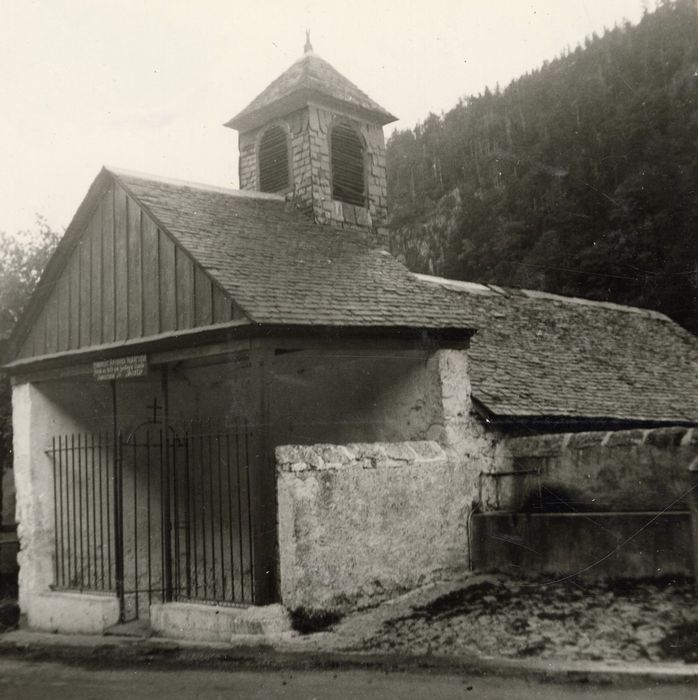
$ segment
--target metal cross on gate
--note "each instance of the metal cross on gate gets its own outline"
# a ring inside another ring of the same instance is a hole
[[[154,397],[152,404],[146,406],[147,409],[152,410],[152,423],[159,423],[158,412],[162,407],[158,405],[157,397]]]

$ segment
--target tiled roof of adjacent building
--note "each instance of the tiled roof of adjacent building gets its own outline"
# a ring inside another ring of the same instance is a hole
[[[461,304],[459,295],[450,290],[425,286],[387,252],[367,247],[362,233],[318,225],[281,196],[213,188],[113,171],[116,178],[225,290],[254,322],[262,324],[285,324],[315,326],[395,327],[472,329],[471,318],[467,307]]]
[[[304,100],[312,96],[324,97],[343,105],[353,111],[369,114],[383,125],[396,120],[393,115],[373,100],[326,61],[310,51],[301,57],[254,99],[248,106],[225,124],[237,129],[247,129],[270,118],[269,110],[278,103],[283,102],[285,110],[289,109],[285,102],[295,97]]]
[[[630,419],[639,421],[698,422],[698,339],[665,316],[653,311],[532,291],[474,284],[420,275],[414,275],[428,285],[456,291],[474,319],[477,332],[470,344],[472,395],[495,416],[519,417],[544,416]]]

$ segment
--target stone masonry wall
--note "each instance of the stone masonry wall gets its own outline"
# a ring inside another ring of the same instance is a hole
[[[484,477],[481,485],[482,511],[504,510],[517,511],[525,510],[563,512],[567,510],[624,512],[635,511],[683,510],[687,508],[686,493],[689,488],[688,471],[689,465],[698,463],[698,429],[671,427],[646,430],[635,430],[546,435],[509,439],[506,448],[507,453],[499,462],[498,471],[532,472],[519,477],[505,476],[500,478]]]
[[[15,477],[17,530],[20,546],[18,557],[19,605],[30,627],[41,630],[67,632],[97,633],[118,620],[118,603],[114,595],[77,595],[73,593],[53,592],[56,559],[53,463],[46,450],[51,447],[54,436],[98,430],[104,397],[110,390],[106,383],[78,384],[73,382],[15,383],[12,394],[14,473]],[[90,561],[88,546],[85,561]]]
[[[382,246],[387,246],[388,231],[384,228],[387,218],[386,150],[382,126],[342,116],[318,106],[311,105],[255,130],[241,133],[239,137],[240,160],[239,164],[241,189],[259,190],[257,155],[257,146],[264,130],[272,124],[280,124],[289,134],[291,154],[291,180],[287,194],[292,195],[299,205],[311,211],[317,222],[343,228],[370,231],[374,234],[374,242]],[[332,124],[336,119],[351,123],[360,134],[365,145],[366,180],[368,207],[361,207],[333,200],[332,196],[329,136]]]
[[[38,596],[48,591],[54,582],[54,562],[55,552],[54,529],[53,479],[51,459],[43,452],[50,444],[52,435],[63,432],[72,432],[82,428],[33,384],[25,383],[14,386],[12,395],[13,415],[13,443],[16,496],[16,513],[20,550],[18,555],[19,571],[19,600],[21,611],[31,617],[33,601]]]
[[[338,612],[371,604],[449,573],[467,568],[462,524],[467,518],[468,474],[449,461],[443,449],[436,442],[420,442],[298,446],[284,446],[276,448],[279,527],[281,601],[289,609],[310,612]]]
[[[441,350],[431,354],[426,363],[422,401],[429,421],[422,441],[280,446],[276,450],[281,593],[284,606],[311,612],[342,611],[368,605],[434,579],[456,575],[469,567],[469,522],[478,493],[479,473],[492,470],[502,459],[499,436],[484,429],[472,412],[466,352],[455,350]]]

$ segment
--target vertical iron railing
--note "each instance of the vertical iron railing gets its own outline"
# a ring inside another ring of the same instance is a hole
[[[143,426],[127,437],[103,433],[59,435],[53,438],[48,454],[52,458],[55,544],[55,587],[60,589],[113,592],[119,597],[123,621],[144,616],[153,601],[186,600],[224,604],[251,604],[255,602],[252,498],[250,472],[250,432],[245,424],[238,428],[196,423],[165,435],[159,426]]]
[[[52,460],[53,470],[54,529],[55,547],[54,572],[55,588],[100,591],[115,591],[116,583],[114,576],[116,547],[113,541],[113,514],[109,508],[115,497],[114,470],[114,444],[107,433],[61,435],[54,437],[48,453]]]
[[[250,432],[246,424],[232,429],[209,423],[187,424],[170,442],[172,451],[171,464],[173,488],[172,507],[173,541],[173,583],[172,596],[174,600],[194,600],[204,602],[254,604],[253,521],[250,481]]]

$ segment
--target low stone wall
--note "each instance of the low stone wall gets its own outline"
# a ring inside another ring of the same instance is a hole
[[[171,603],[155,603],[150,605],[150,621],[153,632],[163,637],[199,641],[210,641],[229,642],[239,635],[265,635],[282,634],[291,630],[290,618],[281,605],[240,607],[178,602]]]
[[[68,634],[102,634],[107,628],[116,624],[119,620],[119,602],[117,596],[84,593],[64,592],[47,592],[32,596],[32,603],[27,612],[29,626],[35,630]]]
[[[460,572],[467,567],[467,522],[471,504],[466,495],[472,491],[472,474],[461,464],[455,464],[437,442],[417,442],[297,446],[281,446],[276,449],[279,528],[280,585],[282,602],[290,610],[306,614],[334,613],[371,604],[439,577]]]
[[[573,576],[585,579],[658,578],[692,575],[691,526],[689,512],[667,512],[662,513],[488,513],[475,515],[472,520],[474,568],[479,571],[497,571],[516,574],[523,572],[557,576]]]
[[[512,471],[519,474],[504,474],[499,477],[488,475],[482,477],[481,505],[484,512],[493,510],[542,512],[605,511],[609,512],[683,510],[687,508],[686,495],[689,488],[688,467],[698,461],[698,429],[673,427],[656,429],[545,435],[510,439],[507,444],[510,457],[499,464],[502,471]]]

